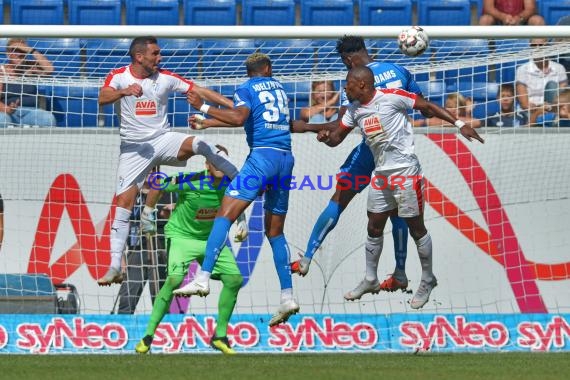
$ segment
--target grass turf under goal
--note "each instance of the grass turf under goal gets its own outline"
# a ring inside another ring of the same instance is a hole
[[[570,367],[570,353],[518,353],[452,354],[423,353],[418,355],[406,354],[384,354],[348,353],[344,354],[265,354],[225,356],[220,354],[130,355],[0,355],[1,370],[0,379],[78,379],[82,380],[95,379],[197,379],[201,380],[216,379],[245,379],[249,380],[306,379],[314,380],[327,379],[388,379],[392,378],[409,380],[416,379],[538,379],[542,380],[567,378]]]

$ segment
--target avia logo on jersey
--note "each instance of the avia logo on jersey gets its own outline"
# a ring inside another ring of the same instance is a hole
[[[16,343],[16,347],[23,350],[27,350],[33,353],[48,353],[51,348],[60,350],[65,348],[65,346],[68,342],[73,347],[79,349],[122,349],[128,342],[128,335],[124,326],[116,323],[108,323],[104,324],[94,323],[86,323],[83,318],[74,318],[72,323],[68,324],[64,318],[54,318],[52,322],[47,325],[43,328],[39,323],[25,323],[18,325],[17,330],[19,337]]]
[[[336,322],[333,318],[329,317],[324,318],[321,325],[314,317],[305,317],[295,328],[289,323],[282,324],[271,328],[271,334],[268,341],[269,347],[279,347],[285,352],[293,352],[300,351],[301,348],[313,348],[316,346],[321,346],[325,348],[336,348],[345,349],[349,348],[368,349],[377,344],[379,338],[377,330],[372,324],[362,322],[352,324],[344,322]]]
[[[155,116],[157,113],[157,105],[155,101],[153,100],[137,100],[135,103],[135,115],[138,116]]]
[[[196,219],[199,220],[213,220],[215,217],[217,213],[218,209],[216,208],[202,208],[196,211]]]
[[[484,323],[478,321],[472,322],[467,322],[465,316],[457,316],[454,321],[449,321],[445,316],[436,316],[433,321],[426,326],[421,322],[405,322],[400,325],[400,330],[403,335],[400,339],[400,344],[405,347],[413,348],[425,351],[429,350],[434,345],[441,348],[453,346],[458,347],[473,347],[480,348],[484,347],[499,348],[505,346],[509,341],[509,332],[506,326],[502,323],[495,321]]]
[[[382,132],[383,128],[379,118],[376,114],[372,116],[368,117],[363,120],[363,129],[364,133],[368,136],[377,134]]]

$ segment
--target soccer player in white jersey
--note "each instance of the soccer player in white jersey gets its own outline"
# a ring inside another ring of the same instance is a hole
[[[412,108],[445,120],[459,128],[466,128],[465,123],[456,119],[446,110],[416,94],[400,89],[376,89],[374,85],[374,76],[369,67],[359,66],[351,69],[348,74],[345,90],[351,104],[341,120],[339,128],[333,131],[323,130],[318,133],[318,140],[330,146],[338,146],[355,127],[359,128],[375,159],[375,168],[373,173],[367,200],[368,217],[368,236],[365,245],[365,254],[368,260],[372,260],[377,263],[381,253],[383,244],[383,231],[388,218],[396,213],[404,219],[417,246],[422,269],[421,282],[409,305],[414,309],[419,309],[427,303],[432,290],[437,284],[437,280],[432,271],[432,247],[431,238],[424,224],[423,216],[424,208],[422,168],[414,151],[413,129],[406,111]],[[473,138],[483,143],[483,139],[474,130],[466,137],[470,142]],[[366,273],[366,277],[374,277],[377,273]]]
[[[121,263],[122,254],[129,231],[129,220],[136,197],[150,169],[158,165],[185,166],[188,159],[194,155],[201,155],[232,179],[237,173],[237,168],[222,155],[215,145],[198,137],[171,131],[167,116],[168,97],[173,92],[187,93],[192,89],[213,103],[231,108],[233,104],[230,100],[211,90],[199,86],[192,82],[159,67],[161,60],[161,51],[156,38],[152,36],[134,37],[129,50],[132,64],[110,71],[99,93],[99,105],[106,105],[120,100],[121,112],[121,121],[120,134],[121,140],[117,179],[115,216],[111,228],[111,265],[106,274],[96,282],[100,285],[104,286],[122,282]],[[144,209],[141,219],[152,219],[153,210]]]

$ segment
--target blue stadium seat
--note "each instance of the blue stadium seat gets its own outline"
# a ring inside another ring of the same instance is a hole
[[[187,25],[236,25],[236,0],[183,0],[184,24]]]
[[[242,25],[295,25],[295,4],[293,0],[250,0],[242,2]]]
[[[98,98],[99,88],[93,87],[56,86],[50,89],[52,95],[50,104],[48,107],[54,115],[59,127],[97,127],[99,113]]]
[[[471,61],[477,59],[484,63],[486,57],[490,52],[488,45],[488,41],[484,39],[469,39],[465,40],[434,40],[431,44],[434,53],[433,58],[435,62],[448,63],[459,60],[466,61],[466,67],[458,69],[453,69],[436,72],[436,78],[439,80],[443,79],[448,85],[456,85],[460,82],[488,82],[488,77],[489,67],[487,64],[473,65]]]
[[[290,117],[296,120],[300,118],[300,113],[301,109],[308,106],[310,101],[311,85],[311,81],[301,81],[297,82],[287,82],[283,83],[284,89],[287,94],[289,99],[289,103]]]
[[[360,18],[360,25],[412,25],[412,4],[411,0],[360,0],[359,12]]]
[[[301,25],[344,25],[346,26],[353,25],[354,17],[354,9],[353,0],[303,0],[300,5],[301,11]]]
[[[418,73],[413,74],[415,82],[425,81],[429,81],[429,72],[428,68],[430,56],[428,52],[416,57],[409,57],[402,54],[399,49],[398,44],[394,39],[386,40],[382,40],[372,40],[366,41],[366,45],[371,56],[378,61],[384,61],[396,63]],[[420,69],[418,70],[413,70],[414,65]]]
[[[495,81],[502,83],[515,82],[516,68],[524,63],[528,62],[528,59],[520,59],[518,60],[513,60],[501,62],[494,67],[495,75]],[[530,41],[527,39],[505,39],[493,41],[497,52],[504,53],[515,53],[524,49],[528,49]]]
[[[199,70],[198,66],[200,43],[198,40],[190,39],[159,39],[158,43],[161,49],[162,60],[160,66],[164,69],[169,70],[190,80],[196,78],[199,74]]]
[[[121,25],[121,0],[68,0],[69,19],[69,23],[73,25]]]
[[[317,61],[316,65],[315,70],[319,72],[323,72],[346,71],[346,68],[336,50],[336,40],[312,40],[316,48],[316,55]]]
[[[50,60],[54,67],[53,76],[81,76],[82,74],[81,70],[82,64],[81,57],[79,53],[81,49],[80,40],[76,38],[61,38],[59,39],[36,39],[27,41],[30,46],[36,48]]]
[[[245,61],[249,55],[255,52],[255,42],[249,39],[226,39],[222,40],[202,40],[202,55],[201,62],[203,71],[202,75],[208,77],[241,76],[246,77]]]
[[[270,52],[270,56],[274,75],[283,75],[290,74],[307,73],[313,70],[315,62],[315,49],[312,40],[298,39],[282,39],[280,40],[260,40],[256,41],[256,46],[259,51],[264,52]]]
[[[97,77],[104,77],[112,70],[131,63],[131,59],[128,53],[132,39],[126,38],[124,39],[88,39],[84,42],[84,46],[86,57],[85,70],[90,76]]]
[[[470,0],[431,0],[427,1],[418,1],[418,25],[470,25],[471,21]]]
[[[500,105],[497,100],[493,100],[485,103],[480,103],[474,104],[473,111],[473,117],[482,121],[491,116],[497,113],[500,109]]]
[[[570,0],[541,0],[539,3],[540,14],[543,16],[547,25],[556,25],[560,18],[570,15]]]
[[[446,87],[444,81],[425,81],[421,82],[417,82],[420,88],[424,97],[430,101],[439,105],[443,106],[444,102],[444,98],[446,91]]]
[[[64,0],[11,0],[10,15],[10,24],[27,24],[56,25],[64,25]]]
[[[179,0],[125,0],[126,14],[126,25],[179,25]]]

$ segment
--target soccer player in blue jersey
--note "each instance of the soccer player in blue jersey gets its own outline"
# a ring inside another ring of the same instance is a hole
[[[272,73],[271,61],[267,55],[255,52],[247,58],[245,65],[250,79],[236,89],[234,96],[234,109],[211,108],[205,104],[199,95],[191,90],[188,94],[188,100],[192,106],[228,126],[244,126],[248,144],[251,150],[240,172],[234,179],[226,191],[207,242],[205,256],[201,270],[194,281],[175,291],[175,294],[185,296],[195,295],[206,296],[209,292],[209,279],[218,256],[225,243],[231,225],[259,194],[265,190],[265,232],[272,249],[281,288],[281,301],[277,312],[272,316],[269,325],[273,326],[287,321],[289,317],[299,311],[299,305],[293,296],[290,266],[290,253],[283,229],[288,208],[289,188],[294,162],[291,147],[290,122],[287,96],[281,83],[271,77]]]
[[[292,270],[301,275],[307,275],[311,259],[328,234],[336,226],[341,214],[355,196],[367,187],[367,183],[354,183],[354,179],[370,176],[375,167],[373,155],[363,139],[361,143],[353,149],[339,170],[338,178],[342,178],[344,183],[349,180],[354,185],[349,189],[338,186],[329,203],[319,217],[310,236],[305,254],[301,259],[292,264]],[[352,36],[344,36],[337,41],[336,49],[348,70],[356,67],[365,65],[370,68],[374,75],[374,83],[376,88],[402,88],[409,92],[422,95],[419,87],[408,70],[401,66],[391,63],[374,61],[369,55],[362,37]],[[392,275],[381,284],[378,279],[377,274],[378,263],[380,255],[366,255],[366,273],[365,277],[356,288],[348,292],[343,296],[348,300],[357,300],[367,293],[377,293],[382,290],[387,291],[403,290],[407,289],[408,281],[405,271],[405,265],[407,254],[408,229],[406,223],[396,215],[392,215],[391,219],[395,251],[396,267]],[[318,132],[323,129],[334,130],[338,128],[339,123],[349,104],[346,94],[343,90],[338,120],[324,124],[308,124],[302,121],[293,121],[292,132]],[[472,133],[471,129],[464,128],[460,131],[464,136]],[[432,116],[424,113],[425,118]]]

